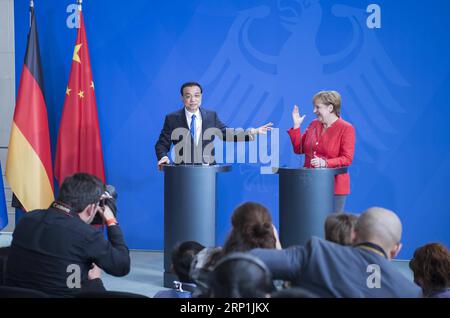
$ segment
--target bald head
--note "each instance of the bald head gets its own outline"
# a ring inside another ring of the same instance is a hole
[[[402,229],[401,221],[393,211],[378,207],[372,207],[363,212],[359,218],[356,225],[356,242],[370,242],[382,246],[387,253],[398,245],[401,239]]]

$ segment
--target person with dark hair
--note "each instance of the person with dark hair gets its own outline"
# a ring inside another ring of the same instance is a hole
[[[254,256],[244,253],[234,252],[229,254],[216,263],[211,274],[210,287],[210,298],[265,298],[269,294],[274,291],[271,274],[269,270],[264,263]]]
[[[356,215],[343,213],[333,213],[326,218],[325,225],[325,239],[329,241],[337,243],[343,245],[352,245],[355,237],[355,228],[358,218]]]
[[[232,228],[226,240],[222,249],[218,250],[214,253],[206,264],[207,267],[210,267],[222,257],[232,252],[245,252],[255,248],[281,249],[281,245],[279,241],[277,230],[273,224],[270,213],[266,207],[256,202],[247,202],[238,206],[234,211],[231,217]]]
[[[450,253],[448,249],[445,245],[438,243],[429,243],[415,250],[413,257],[409,265],[414,274],[414,280],[422,289],[424,297],[433,298],[450,298]]]
[[[155,294],[154,298],[190,298],[196,286],[190,275],[191,264],[197,254],[206,247],[195,241],[186,241],[175,246],[171,255],[172,265],[172,269],[180,281],[174,281],[174,289],[160,291]]]
[[[198,256],[194,262],[193,270],[193,275],[199,288],[200,292],[197,296],[203,296],[208,293],[210,273],[215,265],[220,259],[229,254],[235,252],[245,252],[255,248],[268,248],[272,249],[276,248],[281,249],[277,231],[273,224],[269,210],[264,206],[258,203],[252,202],[247,202],[238,206],[234,211],[231,217],[232,228],[222,248],[206,249],[211,252],[202,251]]]
[[[48,209],[31,211],[24,215],[14,231],[6,269],[6,285],[39,290],[51,296],[58,297],[70,297],[82,291],[98,291],[105,290],[100,279],[101,268],[110,275],[119,276],[126,276],[130,270],[130,262],[129,251],[124,241],[122,232],[113,213],[107,204],[101,204],[107,198],[105,192],[105,186],[97,177],[83,173],[77,173],[65,179],[61,186],[58,198]],[[105,240],[103,233],[89,225],[98,212],[107,226],[108,240]]]
[[[357,222],[355,242],[354,246],[344,246],[315,237],[310,239],[305,246],[292,246],[284,250],[262,249],[256,249],[249,252],[261,259],[271,271],[274,279],[281,279],[290,281],[293,287],[299,287],[304,288],[320,297],[354,297],[411,298],[420,297],[421,293],[420,289],[417,285],[410,281],[390,262],[399,252],[402,246],[401,241],[402,226],[400,220],[394,212],[378,207],[373,207],[362,213]]]
[[[273,248],[280,247],[277,233],[272,221],[271,215],[267,208],[259,203],[251,202],[247,202],[237,207],[234,211],[231,218],[232,228],[223,248],[223,252],[225,255],[232,252],[244,252],[254,248]]]
[[[210,164],[215,162],[213,144],[215,135],[225,141],[246,141],[253,140],[253,136],[257,134],[264,134],[271,129],[272,122],[255,129],[251,129],[245,132],[241,132],[227,127],[219,118],[216,112],[200,107],[202,103],[202,88],[200,84],[195,82],[187,82],[182,85],[180,90],[182,102],[185,106],[181,109],[171,113],[166,116],[158,141],[155,145],[155,149],[158,162],[158,169],[162,170],[162,166],[170,163],[168,155],[172,143],[176,147],[182,146],[180,150],[174,152],[180,156],[174,159],[176,164],[186,163],[191,164],[205,163]],[[208,148],[212,152],[207,154],[202,153]]]

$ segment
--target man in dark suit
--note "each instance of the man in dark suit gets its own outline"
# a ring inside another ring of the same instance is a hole
[[[124,276],[128,274],[130,269],[130,262],[129,251],[124,241],[123,235],[113,213],[106,203],[102,208],[100,203],[106,197],[104,184],[97,177],[84,173],[78,173],[70,177],[66,178],[61,187],[58,198],[48,210],[37,210],[26,213],[15,228],[6,267],[6,285],[39,290],[51,296],[58,297],[68,297],[73,296],[81,291],[105,291],[100,278],[100,268],[115,276]],[[101,215],[107,226],[108,240],[105,240],[103,233],[90,225],[97,212]]]
[[[391,297],[412,298],[421,296],[420,288],[410,281],[389,261],[397,255],[401,247],[400,243],[402,228],[399,218],[391,211],[381,208],[369,208],[359,218],[355,227],[356,235],[354,246],[344,246],[314,237],[304,246],[295,246],[281,250],[257,249],[251,251],[252,254],[260,258],[268,267],[272,273],[274,279],[288,280],[295,286],[301,287],[321,297]]]
[[[180,90],[181,96],[184,106],[181,110],[176,111],[167,115],[161,132],[155,147],[158,163],[158,168],[161,169],[163,165],[171,163],[168,156],[171,145],[174,144],[176,164],[207,163],[214,163],[214,148],[213,141],[215,136],[225,141],[246,141],[253,140],[254,134],[263,134],[272,128],[272,122],[255,129],[251,129],[247,131],[236,131],[228,127],[220,120],[215,111],[200,108],[202,100],[202,87],[197,82],[189,82],[182,85]]]

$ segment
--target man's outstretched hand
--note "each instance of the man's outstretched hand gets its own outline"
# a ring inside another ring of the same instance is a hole
[[[170,162],[169,157],[165,156],[163,157],[159,160],[157,166],[158,164],[158,170],[161,171],[163,170],[163,166],[171,163]]]
[[[257,128],[252,130],[252,134],[266,134],[268,130],[269,131],[272,130],[273,123],[271,122],[270,122],[266,124]]]

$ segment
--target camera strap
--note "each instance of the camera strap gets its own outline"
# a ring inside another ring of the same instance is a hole
[[[54,201],[51,205],[51,207],[59,212],[63,213],[68,216],[71,217],[73,217],[72,210],[70,206],[62,202],[58,201]]]

